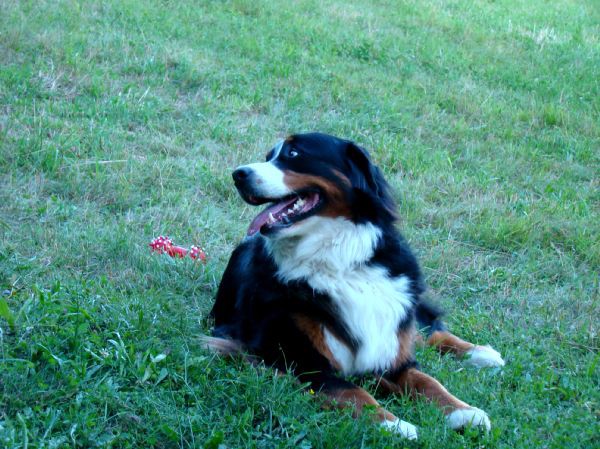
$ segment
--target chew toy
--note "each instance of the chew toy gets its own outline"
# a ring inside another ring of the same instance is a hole
[[[183,258],[187,256],[195,260],[199,259],[201,261],[205,263],[206,261],[206,254],[202,248],[192,245],[189,249],[179,246],[174,245],[171,239],[166,236],[159,236],[151,241],[149,245],[152,251],[161,254],[165,253],[171,257]]]

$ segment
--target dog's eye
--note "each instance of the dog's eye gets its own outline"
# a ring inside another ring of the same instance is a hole
[[[288,154],[289,159],[290,158],[294,158],[300,155],[299,154],[296,150],[290,150]]]

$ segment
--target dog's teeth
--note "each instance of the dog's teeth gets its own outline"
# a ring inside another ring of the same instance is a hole
[[[288,214],[292,214],[294,211],[295,210],[289,209],[287,211]]]
[[[275,219],[272,213],[269,213],[269,216],[268,221],[270,225],[272,223],[275,222]]]

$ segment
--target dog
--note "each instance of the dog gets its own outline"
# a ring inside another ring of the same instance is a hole
[[[417,327],[426,329],[426,343],[461,357],[476,366],[504,366],[501,354],[488,346],[478,346],[458,338],[446,329],[439,309],[425,299],[425,285],[419,265],[408,244],[395,227],[397,211],[389,186],[366,150],[351,141],[320,133],[295,134],[278,143],[266,156],[266,161],[238,167],[233,173],[234,184],[245,202],[254,206],[268,204],[250,223],[246,236],[233,252],[222,278],[211,313],[214,323],[213,335],[205,340],[208,347],[225,354],[244,353],[284,372],[290,372],[337,407],[352,406],[356,417],[367,407],[374,410],[373,419],[384,427],[410,439],[417,439],[417,428],[382,407],[368,392],[345,379],[348,375],[375,375],[386,392],[424,397],[442,409],[449,427],[458,430],[470,425],[490,430],[490,420],[483,410],[471,406],[452,395],[435,379],[420,371],[415,359],[414,347],[419,338]]]

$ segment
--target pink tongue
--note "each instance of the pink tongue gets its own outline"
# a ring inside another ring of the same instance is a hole
[[[247,232],[247,236],[251,236],[258,232],[263,225],[266,224],[269,218],[269,214],[273,214],[274,216],[279,212],[295,202],[297,199],[297,197],[292,197],[291,199],[272,205],[267,208],[254,218],[254,219],[251,223]]]

